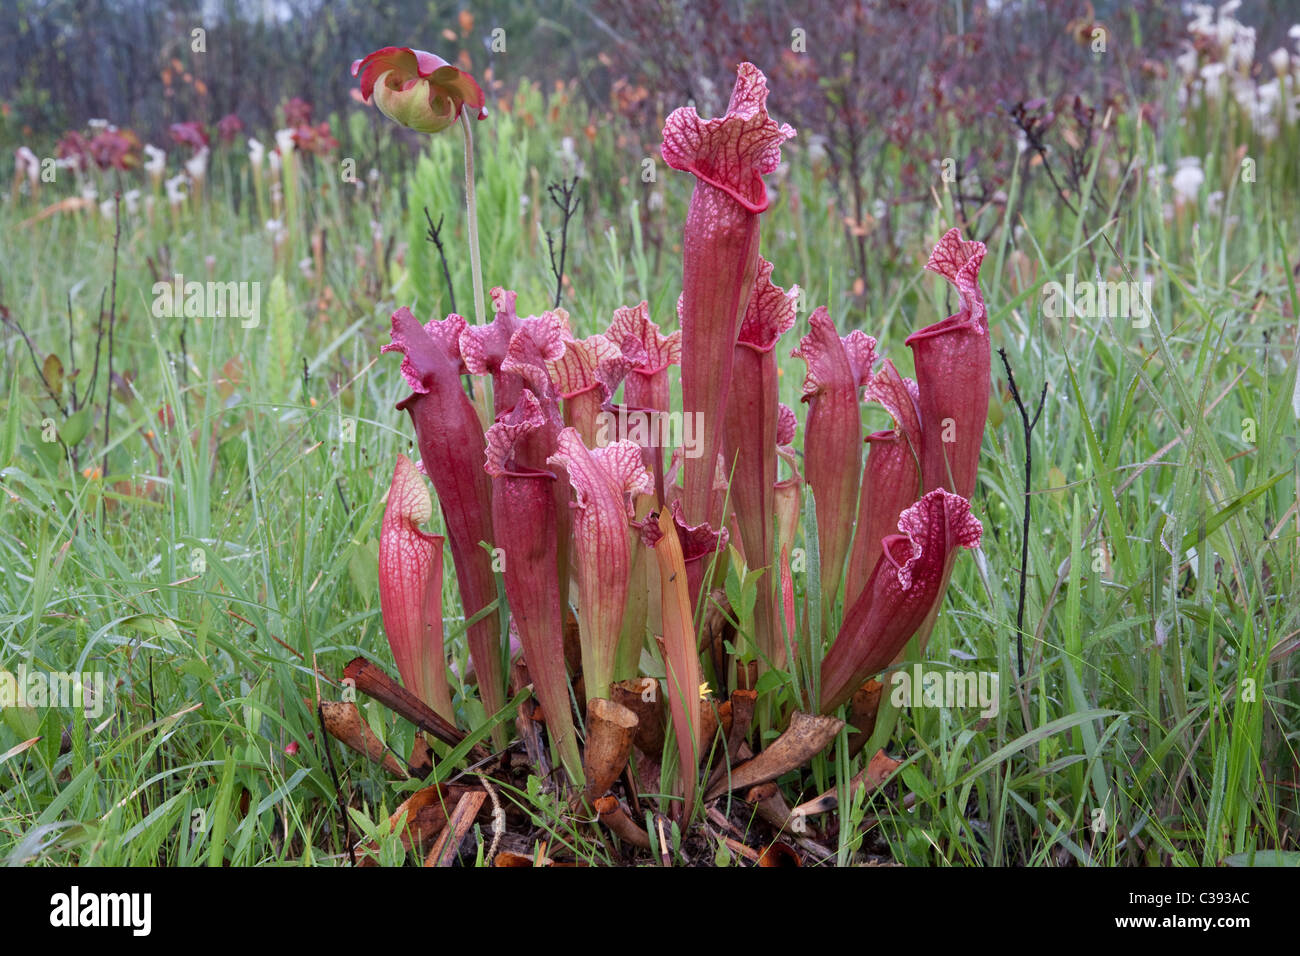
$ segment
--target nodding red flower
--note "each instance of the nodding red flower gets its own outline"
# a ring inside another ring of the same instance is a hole
[[[485,469],[492,478],[492,506],[497,545],[504,550],[505,561],[503,575],[506,593],[537,697],[541,703],[553,748],[576,784],[582,781],[582,768],[569,698],[564,656],[562,588],[556,558],[559,548],[554,492],[558,477],[552,472],[528,464],[532,444],[548,430],[547,419],[532,391],[524,391],[514,409],[488,430]]]
[[[407,411],[413,422],[425,470],[434,483],[443,514],[465,616],[471,618],[496,600],[496,586],[489,553],[479,542],[493,543],[491,483],[483,467],[486,446],[483,428],[459,378],[465,371],[458,344],[466,322],[456,314],[421,325],[406,306],[392,314],[392,341],[380,351],[400,351],[403,355],[401,370],[412,391],[397,407]],[[494,610],[469,628],[468,639],[485,708],[493,714],[504,706],[504,677],[499,646],[501,630],[498,615]]]
[[[319,156],[327,154],[338,147],[339,143],[332,135],[329,121],[323,121],[315,126],[304,124],[293,129],[292,137],[296,148],[304,152]]]
[[[905,344],[913,349],[919,394],[918,407],[924,430],[921,460],[923,489],[947,488],[968,499],[974,492],[991,388],[991,350],[987,311],[978,282],[979,270],[986,251],[983,242],[962,240],[960,230],[951,228],[933,249],[925,268],[946,277],[958,291],[960,311],[909,336]]]
[[[245,127],[239,116],[233,112],[222,117],[217,124],[217,132],[222,143],[229,146],[243,131]]]
[[[727,401],[725,462],[731,475],[730,494],[747,567],[752,571],[766,571],[755,607],[755,636],[761,659],[778,668],[784,661],[784,641],[777,625],[772,526],[777,477],[777,452],[781,428],[778,370],[774,351],[780,337],[795,325],[798,288],[793,286],[788,292],[771,282],[772,264],[760,257],[759,270],[735,347],[732,384]]]
[[[588,450],[575,428],[565,428],[559,435],[557,452],[548,460],[551,465],[565,469],[574,492],[573,559],[579,594],[578,614],[586,695],[590,698],[607,698],[614,674],[631,573],[630,527],[635,514],[633,495],[653,493],[653,482],[643,463],[639,447],[631,441],[618,441],[600,449]]]
[[[880,370],[870,379],[864,390],[864,399],[878,403],[893,417],[893,428],[874,432],[865,437],[869,447],[862,480],[854,541],[845,583],[845,607],[851,606],[861,592],[881,553],[881,541],[894,530],[899,514],[920,496],[920,457],[922,446],[922,425],[916,404],[917,388],[915,382],[900,375],[890,360],[885,360]]]
[[[169,131],[172,140],[179,145],[186,145],[198,151],[208,146],[210,141],[208,135],[201,124],[195,121],[184,122],[171,124]]]
[[[380,605],[385,632],[403,685],[446,720],[454,724],[454,713],[447,679],[442,620],[443,538],[420,530],[433,514],[428,488],[408,457],[398,454],[381,527],[378,556]]]
[[[485,96],[473,77],[434,54],[425,51],[398,47],[385,47],[353,62],[351,72],[354,77],[360,76],[360,91],[365,102],[373,101],[384,114],[400,124],[420,132],[435,133],[455,124],[464,108],[472,109],[479,120],[486,119]]]
[[[142,146],[139,139],[133,131],[110,127],[96,134],[89,142],[89,152],[99,169],[115,168],[121,170],[132,169],[139,165]]]
[[[877,341],[858,330],[840,338],[825,307],[820,307],[810,316],[810,330],[793,354],[807,363],[802,400],[810,406],[805,427],[805,472],[815,500],[823,601],[829,608],[837,595],[853,528],[860,485],[862,433],[859,390],[869,380]]]
[[[597,334],[581,340],[566,337],[563,342],[564,353],[558,358],[546,361],[546,371],[563,401],[564,423],[577,429],[584,443],[589,447],[596,446],[597,415],[621,382],[629,365],[620,348],[605,335]]]
[[[694,174],[696,181],[684,230],[683,254],[682,337],[682,387],[684,412],[701,422],[703,454],[685,461],[685,507],[688,520],[699,523],[709,518],[715,462],[721,450],[727,396],[731,383],[734,345],[758,271],[759,217],[769,204],[762,176],[775,170],[780,160],[780,144],[796,134],[793,128],[770,119],[766,109],[766,77],[752,63],[741,63],[726,115],[705,121],[690,106],[677,109],[665,120],[661,153],[668,166]]]
[[[289,99],[283,106],[283,112],[286,127],[294,127],[310,125],[314,109],[310,103],[296,96]]]
[[[887,666],[904,647],[941,598],[958,547],[974,548],[979,545],[982,529],[965,498],[942,489],[934,489],[898,516],[898,534],[889,535],[882,541],[882,552],[860,596],[850,607],[834,643],[821,667],[821,712],[829,713],[847,701],[866,679]]]

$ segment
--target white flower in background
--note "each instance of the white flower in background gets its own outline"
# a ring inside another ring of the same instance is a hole
[[[1296,45],[1297,52],[1300,53],[1300,24],[1294,24],[1288,31],[1288,37],[1294,41]]]
[[[273,151],[268,154],[268,164],[271,177],[278,180],[281,172],[282,162],[280,153]]]
[[[380,172],[377,168],[373,167],[367,172],[367,179],[372,183],[378,183],[380,176]]]
[[[1201,68],[1200,74],[1207,96],[1212,100],[1216,101],[1222,98],[1226,88],[1226,78],[1227,68],[1225,64],[1216,62],[1207,64]]]
[[[879,220],[885,218],[887,211],[887,205],[883,198],[877,198],[873,201],[872,208],[872,213],[873,217]]]
[[[123,197],[128,215],[135,215],[138,211],[141,192],[139,189],[133,189],[126,192]]]
[[[197,182],[201,182],[206,178],[207,165],[210,152],[209,148],[205,146],[195,153],[185,164],[186,171],[190,178]]]
[[[92,185],[87,185],[81,189],[81,196],[84,201],[88,203],[96,202],[98,196],[97,189]]]
[[[1188,31],[1197,34],[1207,36],[1214,34],[1214,8],[1207,4],[1194,4],[1191,9],[1194,18],[1188,27]]]
[[[165,170],[166,155],[165,151],[151,144],[144,144],[143,151],[147,159],[143,166],[146,172],[155,180],[161,178]]]
[[[26,146],[21,146],[15,152],[15,169],[16,175],[25,176],[33,186],[39,179],[40,165],[39,160],[33,151]]]
[[[662,209],[664,202],[663,192],[657,189],[652,191],[647,198],[647,209],[651,211],[656,211]]]
[[[1272,52],[1269,56],[1269,62],[1279,77],[1284,76],[1290,72],[1290,62],[1291,58],[1289,53],[1284,47],[1280,47]]]
[[[112,198],[100,201],[99,206],[100,211],[103,218],[109,221],[113,221],[115,216],[114,202]]]
[[[164,186],[168,203],[173,207],[179,206],[185,202],[186,196],[184,188],[188,183],[188,177],[184,174],[179,174],[166,180]]]
[[[1209,215],[1216,216],[1221,213],[1224,196],[1224,192],[1220,190],[1216,190],[1206,196],[1206,210]]]
[[[250,137],[248,140],[248,155],[250,164],[254,169],[260,170],[265,154],[265,148],[259,140]]]
[[[531,204],[531,199],[527,194],[521,193],[519,197],[519,213],[521,217],[525,216]]]
[[[560,147],[557,154],[563,167],[569,175],[581,178],[585,172],[585,165],[577,152],[574,138],[567,136],[562,138]]]
[[[105,119],[96,118],[88,120],[87,125],[90,129],[98,131],[109,129],[111,124]]]
[[[275,131],[276,147],[280,154],[282,159],[286,159],[293,151],[295,146],[294,137],[294,130],[289,128],[286,128]]]
[[[1171,179],[1171,185],[1175,193],[1176,199],[1179,203],[1188,202],[1192,203],[1196,202],[1205,179],[1199,157],[1184,157],[1177,161],[1176,169]]]
[[[309,256],[300,260],[297,265],[300,272],[305,278],[310,280],[315,278],[315,272],[312,258]]]
[[[265,222],[266,229],[271,235],[274,246],[278,247],[283,244],[287,237],[288,233],[281,220],[272,219]]]
[[[1197,72],[1199,58],[1197,50],[1189,43],[1184,42],[1184,52],[1178,55],[1175,59],[1175,64],[1184,77],[1193,77]]]

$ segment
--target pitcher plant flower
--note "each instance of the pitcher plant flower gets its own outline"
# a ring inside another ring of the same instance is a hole
[[[477,224],[471,116],[482,121],[488,114],[484,93],[472,76],[431,52],[390,45],[352,62],[351,74],[360,79],[360,92],[364,102],[373,102],[382,113],[399,124],[420,132],[432,134],[441,132],[460,119],[463,134],[468,232],[475,300],[476,325],[485,323],[485,309]]]
[[[692,173],[696,179],[683,236],[682,351],[681,383],[684,414],[698,417],[703,433],[702,454],[685,461],[685,506],[687,520],[697,524],[709,519],[715,463],[722,447],[726,401],[731,382],[734,345],[758,271],[759,217],[770,204],[763,177],[779,165],[781,144],[795,135],[793,127],[773,121],[766,112],[767,79],[755,65],[742,62],[725,116],[703,121],[693,107],[678,108],[664,123],[661,153],[669,167]]]

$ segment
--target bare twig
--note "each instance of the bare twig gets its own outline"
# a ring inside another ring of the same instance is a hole
[[[450,313],[456,313],[454,290],[445,249],[441,233],[445,217],[441,215],[436,225],[433,221],[426,205],[423,210],[429,226],[426,239],[435,245],[439,255],[450,301]]]
[[[581,199],[575,192],[580,177],[575,176],[570,179],[562,179],[558,182],[548,184],[547,189],[550,199],[561,211],[562,217],[558,263],[555,251],[553,233],[547,232],[546,237],[552,272],[556,278],[555,309],[560,306],[563,288],[563,279],[568,243],[567,235],[570,222],[577,210]]]
[[[1045,406],[1047,382],[1043,384],[1039,404],[1032,421],[1018,389],[1004,348],[998,348],[1008,379],[1008,385],[1021,416],[1024,434],[1025,450],[1025,476],[1019,587],[1016,628],[1018,675],[1023,678],[1025,672],[1023,649],[1023,621],[1025,604],[1030,516],[1032,463],[1032,431],[1037,424]]]
[[[108,381],[105,400],[103,452],[104,462],[103,473],[108,474],[108,463],[107,458],[109,450],[111,406],[113,379],[113,346],[116,315],[116,294],[121,228],[121,193],[119,189],[114,193],[115,213],[115,230],[113,244],[113,259],[108,328],[108,345],[107,368]]]

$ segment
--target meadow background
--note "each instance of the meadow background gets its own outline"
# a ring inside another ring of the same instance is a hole
[[[557,288],[547,237],[567,254],[559,294],[580,336],[604,329],[615,307],[648,300],[652,319],[670,326],[680,285],[681,226],[692,183],[657,157],[659,122],[678,104],[720,114],[740,58],[769,73],[772,114],[800,130],[784,151],[762,237],[777,283],[800,285],[805,306],[827,305],[840,330],[865,329],[909,375],[905,335],[955,310],[946,283],[921,271],[932,243],[952,224],[990,247],[982,276],[992,332],[1031,411],[1046,388],[1027,484],[1023,425],[998,355],[975,512],[986,528],[980,552],[960,561],[926,661],[999,672],[1000,711],[905,708],[885,749],[903,764],[890,786],[829,814],[836,861],[929,865],[1211,865],[1297,862],[1300,815],[1296,648],[1300,638],[1297,334],[1300,190],[1300,11],[1278,2],[1198,8],[1142,3],[644,3],[633,16],[617,3],[165,4],[0,2],[0,145],[12,161],[0,206],[0,670],[103,672],[110,695],[104,715],[10,705],[0,715],[0,860],[22,864],[342,864],[339,787],[349,796],[353,833],[377,833],[385,862],[402,862],[401,845],[378,830],[402,795],[361,758],[321,739],[314,702],[358,653],[392,665],[379,618],[375,562],[382,500],[397,452],[413,453],[396,357],[378,355],[399,305],[425,318],[471,307],[458,139],[410,135],[352,98],[351,60],[389,42],[429,48],[475,71],[492,114],[476,127],[485,282],[517,290],[523,314],[551,307]],[[507,791],[526,837],[570,858],[620,863],[618,853],[535,787]],[[185,279],[258,283],[261,318],[157,316],[153,283]],[[1060,315],[1044,307],[1047,282],[1138,282],[1150,315]],[[841,747],[781,783],[793,801],[846,782],[866,760]],[[376,704],[362,712],[401,751],[411,731]],[[567,229],[547,186],[575,177],[579,206]],[[782,352],[782,401],[797,407],[804,366]],[[1025,500],[1030,514],[1024,614],[1018,612]],[[705,862],[738,863],[719,840]],[[428,231],[440,221],[447,272]],[[472,724],[473,692],[456,697]]]

